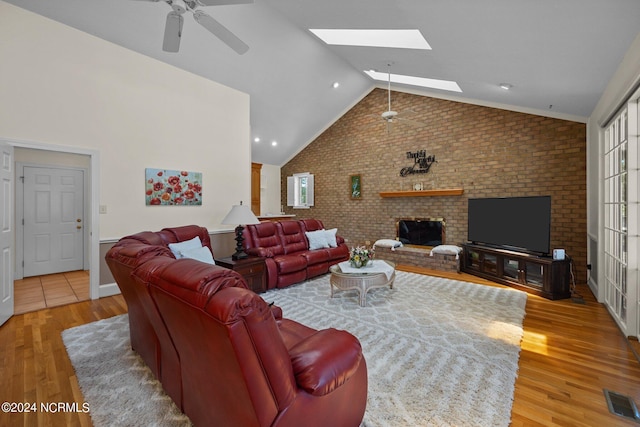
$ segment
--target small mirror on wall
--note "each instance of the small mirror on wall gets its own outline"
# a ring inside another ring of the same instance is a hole
[[[350,193],[351,199],[361,199],[362,195],[362,182],[361,175],[359,174],[354,174],[356,175],[351,175],[349,180],[350,184]]]

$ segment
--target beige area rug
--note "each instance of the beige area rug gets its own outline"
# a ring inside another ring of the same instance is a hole
[[[317,329],[333,327],[350,331],[361,341],[368,366],[369,388],[367,408],[362,427],[385,426],[509,426],[527,296],[524,292],[402,272],[398,272],[393,289],[383,288],[369,291],[366,307],[359,307],[356,291],[338,291],[331,300],[328,275],[284,289],[270,291],[261,295],[264,299],[282,307],[285,316]],[[123,315],[63,331],[63,338],[96,427],[109,426],[176,426],[189,425],[188,419],[178,411],[141,360],[130,348],[127,316]]]

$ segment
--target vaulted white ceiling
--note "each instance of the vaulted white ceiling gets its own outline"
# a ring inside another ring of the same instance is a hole
[[[585,122],[637,34],[640,21],[640,0],[396,0],[256,0],[253,4],[200,7],[246,43],[250,50],[240,56],[185,14],[180,51],[176,53],[163,52],[162,45],[166,15],[171,9],[166,3],[135,0],[5,0],[11,3],[109,41],[250,94],[252,136],[262,139],[257,143],[252,141],[252,161],[281,166],[375,87],[386,87],[386,83],[373,80],[362,72],[373,68],[386,73],[389,62],[393,73],[456,81],[463,93],[452,93],[393,84],[393,89]],[[309,28],[419,29],[433,49],[428,51],[366,47],[327,46],[310,32]],[[514,86],[508,92],[500,88],[500,82]],[[332,88],[333,81],[341,83],[337,89]],[[181,85],[175,81],[169,81],[166,85]]]

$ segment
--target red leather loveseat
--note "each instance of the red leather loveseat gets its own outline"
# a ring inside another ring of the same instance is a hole
[[[248,254],[264,258],[267,271],[267,289],[282,288],[328,272],[330,266],[349,259],[349,250],[342,237],[335,235],[336,230],[326,231],[336,237],[326,245],[313,245],[311,238],[314,233],[325,229],[322,221],[315,219],[305,219],[303,220],[288,220],[246,225],[243,232],[245,250]]]
[[[318,331],[283,317],[281,309],[270,305],[248,288],[243,278],[234,271],[192,259],[176,259],[168,247],[168,243],[185,241],[197,236],[210,249],[207,229],[195,225],[161,230],[157,233],[145,232],[122,238],[106,255],[106,260],[128,304],[132,346],[141,356],[161,382],[167,393],[196,426],[358,426],[364,415],[367,392],[367,369],[359,341],[348,332],[332,329]]]

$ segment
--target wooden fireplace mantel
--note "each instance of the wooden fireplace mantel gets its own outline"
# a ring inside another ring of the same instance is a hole
[[[458,196],[463,194],[464,190],[461,188],[455,188],[451,189],[422,190],[395,191],[379,192],[380,197],[385,198],[412,197],[440,196]]]

